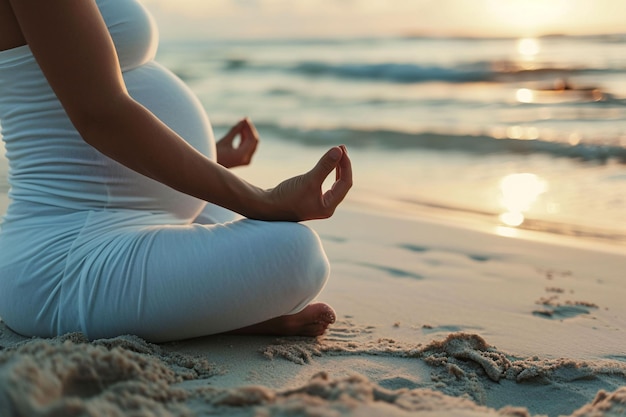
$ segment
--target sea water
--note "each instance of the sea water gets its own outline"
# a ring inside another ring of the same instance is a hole
[[[398,37],[394,38],[230,41],[210,39],[161,42],[157,59],[183,79],[199,96],[213,124],[217,138],[244,115],[253,119],[263,140],[252,167],[238,170],[243,177],[268,188],[283,178],[308,170],[326,149],[337,144],[347,144],[354,166],[354,187],[347,200],[375,209],[454,219],[471,218],[490,224],[598,239],[626,245],[626,35],[574,37],[558,36],[523,39]],[[0,161],[0,180],[6,188],[6,161]]]
[[[349,199],[383,210],[411,211],[417,215],[470,216],[495,224],[626,242],[626,35],[578,37],[556,36],[529,39],[443,38],[416,37],[357,39],[219,41],[210,39],[162,42],[158,58],[192,86],[206,108],[218,136],[243,114],[254,119],[263,141],[255,163],[263,166],[249,175],[268,184],[308,168],[327,147],[346,143],[353,159],[355,185]]]
[[[400,210],[418,215],[435,215],[453,218],[472,217],[491,224],[608,240],[626,244],[626,35],[574,37],[556,36],[523,39],[451,38],[410,37],[362,39],[216,41],[211,39],[162,43],[158,58],[188,83],[201,99],[219,136],[243,115],[253,118],[263,139],[254,167],[240,172],[269,186],[282,178],[306,170],[327,147],[346,143],[353,159],[355,185],[348,199],[381,210]]]

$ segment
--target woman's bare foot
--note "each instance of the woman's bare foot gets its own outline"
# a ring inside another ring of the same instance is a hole
[[[324,303],[314,303],[307,306],[301,311],[295,314],[282,316],[229,332],[231,334],[259,334],[289,336],[318,336],[324,333],[330,324],[334,323],[336,318],[334,310],[328,305]]]

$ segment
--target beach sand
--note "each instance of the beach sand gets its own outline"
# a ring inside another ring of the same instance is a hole
[[[443,221],[415,219],[367,212],[349,204],[329,220],[309,223],[320,235],[332,265],[332,277],[319,298],[335,307],[339,320],[320,338],[230,336],[220,335],[154,346],[132,335],[89,342],[79,333],[46,340],[22,338],[0,323],[0,416],[343,416],[536,416],[626,416],[626,286],[623,282],[626,249],[570,240],[551,239],[539,234],[506,237],[489,230],[453,226]]]

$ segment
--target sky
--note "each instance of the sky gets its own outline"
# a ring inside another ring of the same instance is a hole
[[[496,36],[529,37],[550,34],[571,34],[626,33],[626,0],[620,0],[143,0],[144,4],[152,11],[159,25],[162,38],[213,37],[222,39],[255,38],[369,37],[407,35],[461,36]]]

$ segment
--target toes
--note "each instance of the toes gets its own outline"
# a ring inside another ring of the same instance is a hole
[[[326,323],[327,325],[332,324],[336,321],[336,314],[334,310],[328,305],[324,303],[316,303],[308,306],[307,308],[311,313],[313,320],[317,322]]]
[[[324,312],[320,317],[322,321],[328,325],[333,324],[336,320],[336,315],[333,309],[329,307],[328,306],[328,311]]]
[[[291,317],[291,320],[289,333],[304,336],[317,336],[321,335],[325,332],[329,325],[333,324],[336,320],[336,315],[333,309],[328,305],[324,303],[316,303],[308,306],[301,312]]]

